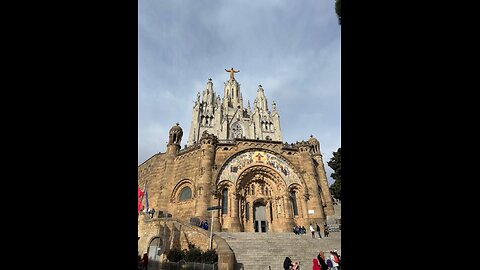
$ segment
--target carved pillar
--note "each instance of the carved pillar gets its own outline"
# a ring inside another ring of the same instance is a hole
[[[269,227],[271,227],[271,219],[270,210],[270,206],[269,202],[267,202],[265,207],[266,213],[267,230],[268,232]]]
[[[284,195],[283,198],[283,207],[284,215],[283,230],[285,231],[289,231],[294,225],[294,221],[292,215],[293,215],[292,210],[293,210],[292,207],[291,202],[288,195]]]
[[[241,228],[239,218],[239,195],[238,193],[237,195],[235,190],[234,193],[232,195],[232,209],[230,217],[231,217],[230,231],[233,232],[240,232],[241,230],[240,231]]]
[[[308,218],[308,213],[307,204],[306,200],[307,200],[306,196],[301,196],[300,199],[302,210],[302,216],[304,219]]]
[[[250,217],[248,225],[248,230],[249,232],[253,232],[254,230],[254,205],[253,200],[251,200],[249,206],[250,204]]]
[[[221,210],[216,210],[218,211],[214,211],[214,215],[213,224],[210,226],[213,226],[213,231],[218,232],[220,232],[222,227],[222,224],[220,223],[221,217]],[[221,205],[220,202],[219,198],[217,196],[219,195],[215,195],[214,201],[218,202],[215,204],[217,205]]]
[[[288,196],[283,196],[283,206],[284,216],[286,219],[290,219],[292,218],[291,214],[290,207],[289,208],[290,204],[289,201]]]

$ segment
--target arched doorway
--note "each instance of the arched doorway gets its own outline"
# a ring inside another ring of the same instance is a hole
[[[257,232],[267,232],[267,223],[266,206],[261,202],[256,202],[254,205],[254,222],[253,220],[254,227],[254,231]]]
[[[150,262],[153,264],[157,263],[161,260],[160,259],[159,255],[161,254],[163,246],[163,241],[158,237],[154,237],[150,242],[147,253],[148,253],[149,262]]]
[[[286,218],[291,219],[289,212],[290,203],[285,199],[288,197],[286,184],[277,172],[265,166],[253,166],[243,171],[237,182],[236,190],[240,206],[239,209],[239,214],[241,226],[245,232],[260,232],[285,231]]]

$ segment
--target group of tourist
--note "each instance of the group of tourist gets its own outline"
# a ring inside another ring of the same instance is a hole
[[[316,258],[312,258],[312,270],[340,270],[341,263],[340,256],[337,250],[336,249],[328,251],[330,252],[327,258],[324,253],[321,249]],[[299,262],[294,262],[288,257],[286,257],[283,263],[283,270],[300,270],[300,266]]]
[[[321,237],[322,239],[321,233],[321,229],[317,222],[316,227],[315,229],[311,223],[309,226],[312,237],[313,238],[315,238],[315,231],[317,232],[319,240]],[[306,230],[304,226],[299,226],[295,225],[293,228],[293,232],[298,235],[301,234],[306,234]],[[325,223],[323,224],[324,232],[324,237],[328,237],[329,235],[329,229],[327,224]]]
[[[300,226],[302,227],[295,225],[293,228],[293,232],[297,235],[302,234],[306,234],[306,230],[304,226]]]
[[[328,270],[326,269],[335,270],[340,270],[341,260],[337,250],[335,249],[329,251],[329,255],[330,256],[326,257],[323,251],[321,249],[316,259],[315,257],[312,261],[313,265],[313,270]]]

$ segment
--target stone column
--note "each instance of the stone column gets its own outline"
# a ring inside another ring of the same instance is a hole
[[[235,190],[233,195],[232,193],[232,211],[230,217],[231,217],[230,230],[228,231],[233,232],[240,232],[241,228],[239,218],[239,199],[238,201],[239,195],[235,193],[237,192]]]
[[[250,203],[250,224],[249,222],[250,231],[254,231],[254,206],[253,199]]]
[[[302,195],[300,199],[302,210],[302,214],[304,219],[307,219],[308,217],[308,212],[306,199],[304,195]]]
[[[283,196],[283,207],[284,215],[285,219],[290,219],[292,218],[290,209],[289,205],[290,207],[290,203],[288,197],[289,196]]]
[[[294,225],[293,215],[292,210],[293,212],[291,202],[287,194],[286,196],[283,196],[283,201],[284,221],[284,226],[283,230],[286,231],[291,231],[291,229]]]
[[[270,219],[271,221],[270,209],[270,205],[268,201],[265,206],[266,215],[265,216],[266,218],[267,228],[266,228],[268,232],[269,227],[270,228],[271,228],[271,224]]]
[[[332,196],[331,196],[324,166],[321,154],[317,154],[313,156],[318,165],[316,169],[317,174],[319,177],[319,182],[324,201],[325,201],[325,210],[324,210],[327,217],[334,216],[335,212],[333,206]]]

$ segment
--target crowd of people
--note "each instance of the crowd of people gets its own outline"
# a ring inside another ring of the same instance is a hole
[[[312,258],[312,270],[341,270],[341,258],[336,249],[328,251],[330,255],[326,256],[324,251],[320,250],[320,251],[316,258]],[[298,261],[296,262],[292,261],[289,257],[286,257],[283,263],[283,270],[300,270],[300,265]]]
[[[309,226],[310,231],[313,239],[314,237],[315,239],[315,232],[317,232],[319,240],[321,237],[322,239],[321,232],[321,228],[317,223],[315,227],[311,224]],[[299,226],[295,225],[293,228],[293,232],[298,235],[301,234],[306,234],[306,228],[303,226]],[[323,225],[324,237],[328,237],[329,235],[329,228],[327,224],[325,222]]]

